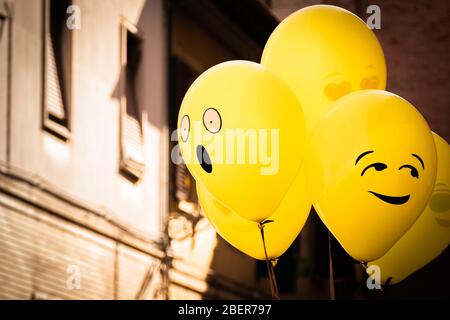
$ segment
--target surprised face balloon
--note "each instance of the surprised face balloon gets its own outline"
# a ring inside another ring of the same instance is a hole
[[[436,174],[436,153],[432,134],[426,122],[417,110],[405,100],[391,93],[375,90],[362,90],[341,98],[319,124],[312,134],[308,157],[308,180],[314,205],[320,217],[349,254],[359,261],[371,261],[380,257],[392,247],[416,220],[426,205],[434,185]]]
[[[272,214],[276,210],[298,172],[304,151],[305,130],[302,110],[295,96],[281,80],[259,64],[243,61],[232,61],[217,65],[203,73],[190,87],[183,100],[178,119],[178,128],[180,148],[184,161],[197,182],[202,184],[204,188],[223,205],[245,219],[260,222]]]

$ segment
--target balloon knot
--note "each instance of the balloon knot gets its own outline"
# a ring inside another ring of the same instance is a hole
[[[266,221],[259,222],[258,227],[259,225],[260,230],[261,229],[263,228],[265,224],[270,223],[275,221],[273,220],[264,220]]]
[[[275,267],[276,266],[278,262],[278,258],[274,258],[276,259],[271,259],[270,261],[272,265],[272,267]]]

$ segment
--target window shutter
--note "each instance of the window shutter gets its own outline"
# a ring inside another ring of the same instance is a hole
[[[185,201],[189,200],[190,178],[187,172],[186,164],[182,163],[181,164],[177,164],[175,167],[175,176],[176,194],[176,198],[181,201]]]
[[[130,160],[139,163],[144,163],[144,158],[142,144],[142,134],[140,121],[132,116],[131,116],[125,111],[122,115],[123,130],[122,135],[122,144],[124,148],[124,157],[126,161]]]
[[[43,51],[43,128],[47,131],[64,140],[67,140],[69,136],[69,103],[71,99],[71,51],[72,31],[67,29],[65,22],[66,20],[66,9],[70,4],[71,0],[44,0]]]
[[[136,27],[123,18],[121,28],[121,69],[120,86],[121,90],[120,107],[120,144],[121,148],[120,163],[120,171],[133,182],[137,182],[143,175],[145,166],[144,161],[143,134],[141,120],[141,109],[138,102],[137,77],[140,65],[141,45],[141,40],[137,33],[139,32]]]
[[[55,48],[51,33],[47,30],[45,38],[46,52],[46,84],[45,88],[46,104],[47,112],[53,116],[61,120],[64,120],[66,115],[65,113],[64,106],[62,91],[60,80],[58,74],[58,67],[56,61]]]
[[[4,23],[4,19],[5,20],[7,19],[2,15],[0,13],[0,38],[1,40],[3,29]]]

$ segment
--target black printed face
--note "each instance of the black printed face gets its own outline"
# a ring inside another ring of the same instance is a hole
[[[450,227],[450,190],[449,186],[445,183],[439,182],[441,183],[436,183],[433,193],[429,202],[429,209],[434,213],[436,220],[441,226],[446,227]]]
[[[222,127],[222,120],[219,112],[214,108],[206,108],[203,114],[202,121],[204,127],[209,133],[214,134],[218,133]],[[200,144],[195,147],[196,158],[202,169],[207,173],[212,173],[213,169],[213,165],[209,154],[205,146]],[[189,137],[190,127],[190,119],[188,115],[184,115],[182,119],[180,128],[181,132],[180,134],[182,141],[186,143]]]
[[[402,172],[402,170],[408,170],[410,175],[411,179],[419,179],[419,171],[417,168],[419,167],[421,171],[425,170],[424,162],[420,156],[416,154],[411,154],[411,163],[406,163],[401,165],[397,168],[393,168],[398,172]],[[390,195],[386,194],[380,190],[375,191],[373,190],[368,190],[368,192],[382,201],[394,205],[402,205],[408,202],[410,198],[410,194],[411,190],[405,190],[405,195]],[[364,166],[361,172],[361,178],[368,174],[377,174],[389,169],[388,165],[382,162],[372,162],[373,160],[368,164]],[[357,166],[359,161],[361,166],[364,157],[366,161],[370,158],[373,158],[377,155],[372,151],[365,151],[358,156],[355,162],[355,166]],[[395,172],[390,172],[390,174],[395,174]]]

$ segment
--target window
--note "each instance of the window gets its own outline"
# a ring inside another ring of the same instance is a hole
[[[1,39],[3,28],[4,22],[5,24],[6,16],[4,16],[4,15],[0,13],[0,39]]]
[[[0,5],[0,138],[0,159],[9,161],[10,157],[8,137],[10,130],[8,112],[10,109],[10,98],[11,66],[10,62],[12,57],[11,53],[10,24],[10,20],[8,20],[8,7]]]
[[[170,208],[171,212],[180,212],[191,214],[195,214],[195,209],[193,204],[197,203],[196,186],[194,178],[192,177],[184,163],[175,164],[170,162],[169,170],[170,178],[169,192],[170,194]],[[177,127],[178,112],[183,98],[187,90],[199,74],[187,63],[181,58],[172,55],[170,62],[170,100],[169,123],[170,132],[173,132]],[[171,141],[169,150],[173,150],[178,143],[177,141]]]
[[[68,140],[70,128],[69,115],[71,96],[71,37],[71,31],[66,26],[67,15],[66,11],[72,2],[68,0],[44,0],[43,54],[43,68],[44,72],[43,81],[43,128],[47,131],[64,140]]]
[[[141,111],[139,103],[138,80],[141,58],[141,45],[142,41],[135,26],[123,19],[121,25],[121,52],[120,56],[121,64],[120,93],[120,172],[126,177],[133,182],[137,182],[142,177],[144,170],[143,138],[142,127]]]

